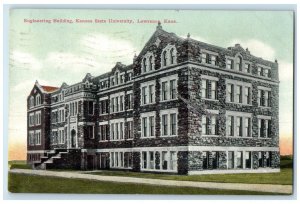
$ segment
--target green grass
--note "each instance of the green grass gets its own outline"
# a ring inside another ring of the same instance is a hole
[[[30,164],[29,166],[26,162],[27,161],[21,160],[12,160],[14,161],[10,161],[8,162],[9,166],[9,169],[30,169],[32,168]]]
[[[292,174],[293,174],[292,166],[293,160],[282,160],[282,165],[280,173],[252,173],[230,174],[203,175],[188,175],[190,176],[178,175],[162,174],[146,173],[125,171],[107,171],[107,170],[100,172],[94,172],[90,174],[106,176],[122,176],[131,177],[146,178],[165,179],[169,180],[190,181],[209,182],[232,183],[238,183],[261,184],[272,184],[293,185],[293,178]]]
[[[279,195],[277,194],[258,192],[243,191],[235,190],[226,190],[208,189],[185,187],[175,187],[159,186],[139,184],[120,183],[110,182],[94,181],[79,179],[72,179],[53,177],[49,177],[30,175],[21,174],[9,173],[8,186],[8,190],[13,193],[76,193],[87,194],[85,193],[94,194],[168,194],[211,195]]]

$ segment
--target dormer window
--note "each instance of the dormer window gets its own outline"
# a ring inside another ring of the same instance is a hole
[[[41,96],[38,94],[36,97],[36,105],[40,105],[41,103]]]
[[[146,72],[154,70],[154,58],[153,53],[147,52],[144,57],[142,61],[142,73],[146,73]]]
[[[177,63],[177,52],[175,46],[176,45],[170,45],[170,44],[166,46],[162,52],[161,59],[161,63],[162,67],[163,67],[175,64]]]
[[[233,60],[232,59],[228,59],[226,65],[227,69],[233,69]]]
[[[167,51],[164,51],[163,54],[163,66],[167,66]]]
[[[239,55],[236,60],[236,69],[240,71],[242,71],[242,59]]]

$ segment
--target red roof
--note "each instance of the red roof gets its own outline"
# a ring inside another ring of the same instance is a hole
[[[41,85],[43,86],[41,86],[45,92],[53,92],[59,89],[58,87],[46,86]]]

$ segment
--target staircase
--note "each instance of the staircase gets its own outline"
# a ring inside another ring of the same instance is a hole
[[[70,155],[68,155],[73,153],[74,152],[67,149],[54,149],[56,150],[52,150],[45,155],[40,158],[40,162],[34,164],[34,169],[41,170],[51,169],[58,168],[65,166],[60,164],[64,164]]]

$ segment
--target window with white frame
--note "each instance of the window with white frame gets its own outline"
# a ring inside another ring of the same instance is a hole
[[[162,110],[160,111],[161,125],[161,136],[176,136],[177,134],[178,124],[178,109],[176,108],[177,109],[172,109]]]
[[[177,152],[175,151],[157,151],[151,150],[149,151],[142,151],[141,154],[141,170],[156,171],[172,171],[176,172],[177,170]]]
[[[143,138],[148,138],[155,137],[155,116],[156,114],[154,110],[153,112],[151,112],[141,113],[141,129],[142,127],[141,136]]]
[[[269,116],[258,116],[258,137],[263,138],[268,138],[272,137],[271,130],[271,117]]]
[[[160,93],[161,91],[161,101],[165,101],[177,99],[177,80],[178,76],[176,75],[171,75],[173,76],[164,77],[160,79],[161,88]]]
[[[108,123],[100,123],[99,129],[100,137],[100,141],[107,141],[109,137],[109,127]]]
[[[122,117],[122,119],[115,119],[110,121],[110,132],[111,132],[110,136],[110,140],[124,140],[125,136],[124,138],[124,131],[125,133],[124,126],[125,121]]]
[[[100,115],[103,115],[108,113],[109,109],[109,102],[108,98],[103,98],[102,100],[101,98],[99,103],[100,109]]]
[[[40,105],[41,103],[41,95],[39,94],[37,95],[36,96],[36,105]]]
[[[29,116],[29,127],[36,125],[35,124],[35,117],[34,113],[30,113]]]
[[[32,107],[34,107],[34,97],[32,95],[29,100],[29,105],[30,109]]]
[[[252,127],[252,114],[250,113],[239,112],[233,111],[227,111],[226,114],[226,135],[229,136],[234,137],[232,136],[241,137],[251,137],[252,135],[251,129]]]
[[[229,69],[233,69],[233,60],[231,59],[227,59],[226,62],[226,68]]]
[[[123,152],[119,151],[121,152],[110,152],[110,167],[113,168],[132,168],[132,152]]]
[[[35,117],[36,125],[40,125],[41,123],[41,111],[37,111],[39,112],[35,112]]]
[[[94,139],[94,126],[92,125],[88,125],[86,128],[88,138],[90,139]]]
[[[161,66],[164,67],[172,65],[177,64],[177,51],[175,45],[172,45],[168,44],[163,50],[161,56]]]
[[[257,98],[258,106],[263,107],[270,107],[271,105],[271,88],[264,87],[258,86],[258,96]]]
[[[250,67],[252,66],[248,63],[245,63],[245,67],[244,71],[247,73],[250,73],[251,72]]]
[[[57,144],[58,140],[58,135],[57,130],[52,130],[52,144]]]
[[[226,82],[227,91],[226,96],[226,100],[227,102],[238,103],[246,105],[250,105],[252,104],[251,95],[252,91],[252,87],[251,83],[243,82],[235,80],[231,80],[227,79]]]
[[[128,73],[127,74],[127,81],[131,81],[132,79],[133,74],[134,73],[130,72]]]
[[[58,135],[58,139],[57,137],[58,140],[59,145],[60,144],[64,144],[65,142],[65,134],[64,129],[58,129],[58,133],[57,131]]]
[[[141,105],[144,105],[151,104],[155,103],[155,81],[147,81],[149,82],[141,83]]]
[[[119,92],[121,93],[112,94],[110,97],[110,103],[111,109],[111,113],[122,112],[123,112],[125,107],[124,106],[124,94],[125,96],[124,92]]]
[[[133,94],[131,93],[126,95],[127,101],[127,110],[129,110],[133,109]]]
[[[218,111],[210,110],[208,110],[208,114],[206,115],[202,115],[202,135],[217,135],[218,133]]]
[[[126,124],[127,129],[126,136],[127,139],[133,139],[133,120],[131,119],[132,120],[127,119]]]
[[[41,130],[36,130],[35,133],[35,145],[41,145]]]
[[[202,75],[201,78],[201,95],[203,99],[209,99],[216,100],[217,98],[217,84],[218,78],[204,75]]]
[[[78,114],[79,111],[78,110],[79,102],[78,101],[74,101],[69,104],[70,109],[69,110],[69,114],[70,116],[74,116]]]
[[[242,71],[243,64],[242,61],[242,57],[238,56],[236,59],[236,70],[241,71]]]

